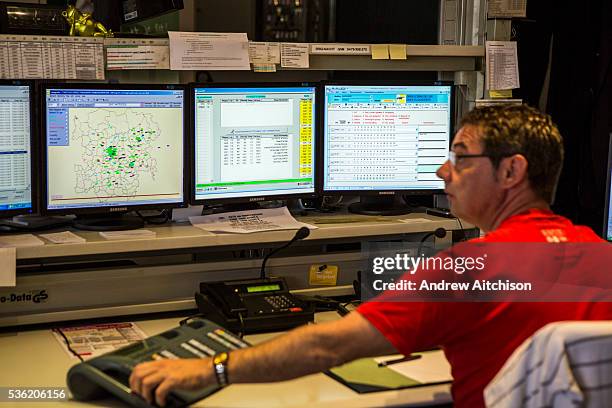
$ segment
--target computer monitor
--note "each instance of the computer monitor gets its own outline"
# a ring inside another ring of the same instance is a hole
[[[0,85],[0,218],[33,213],[35,209],[35,192],[32,167],[33,144],[32,135],[34,134],[32,117],[34,111],[33,84],[27,81],[9,80],[1,80]]]
[[[78,216],[75,226],[82,229],[103,230],[137,228],[143,224],[139,218],[117,217],[133,210],[164,209],[184,206],[186,202],[186,129],[185,87],[172,85],[45,84],[42,88],[43,143],[42,210],[45,214],[74,214]]]
[[[317,126],[316,113],[317,85],[310,83],[278,83],[274,84],[196,84],[191,87],[193,110],[191,204],[224,204],[226,209],[235,208],[244,208],[246,203],[280,199],[313,197],[315,193],[315,146]]]
[[[426,83],[394,82],[361,83],[357,82],[323,83],[323,102],[322,181],[321,192],[326,195],[361,195],[360,201],[349,206],[349,212],[374,215],[398,215],[410,212],[410,208],[402,202],[402,196],[410,194],[431,194],[444,191],[444,182],[434,173],[447,160],[453,124],[453,87],[451,83],[434,81]]]
[[[605,199],[604,218],[604,230],[603,234],[604,238],[612,242],[612,134],[610,134],[608,155],[607,178]]]

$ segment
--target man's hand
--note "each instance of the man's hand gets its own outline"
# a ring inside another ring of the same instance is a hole
[[[212,360],[209,357],[204,359],[190,359],[164,360],[148,362],[137,365],[133,370],[129,380],[129,384],[132,391],[140,395],[151,405],[154,401],[160,406],[164,406],[169,392],[174,389],[180,389],[193,390],[200,389],[217,381],[213,376]]]

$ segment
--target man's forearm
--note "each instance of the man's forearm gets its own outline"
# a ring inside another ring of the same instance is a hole
[[[228,363],[229,383],[244,383],[282,381],[322,371],[357,358],[396,352],[389,342],[358,313],[353,313],[341,321],[305,326],[270,341],[254,347],[233,352]]]

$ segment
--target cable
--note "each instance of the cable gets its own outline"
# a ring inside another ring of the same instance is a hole
[[[457,216],[456,219],[458,222],[461,230],[462,236],[460,240],[458,241],[465,241],[467,237],[463,226],[461,221]]]
[[[238,334],[239,339],[240,338],[243,338],[245,330],[245,327],[243,317],[241,311],[240,313],[239,311],[238,316],[240,323],[240,330]]]
[[[71,353],[72,354],[78,358],[81,362],[84,362],[84,359],[73,349],[69,340],[62,330],[58,328],[52,330],[57,333],[64,339],[66,346]]]

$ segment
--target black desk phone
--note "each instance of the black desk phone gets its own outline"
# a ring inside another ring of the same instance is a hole
[[[214,282],[200,282],[200,291],[195,296],[198,307],[203,316],[235,332],[250,333],[285,330],[305,324],[314,320],[314,307],[311,303],[303,301],[290,293],[283,278],[267,278],[236,281]]]
[[[157,335],[75,365],[67,373],[67,383],[73,397],[81,402],[114,396],[134,407],[148,408],[152,407],[144,399],[132,393],[129,387],[129,377],[134,366],[142,362],[161,359],[192,358],[210,357],[220,352],[233,350],[250,346],[246,342],[214,323],[206,320],[195,318],[183,325]],[[168,395],[166,406],[172,408],[188,406],[220,389],[216,384],[212,384],[200,390],[194,391],[175,390]]]

